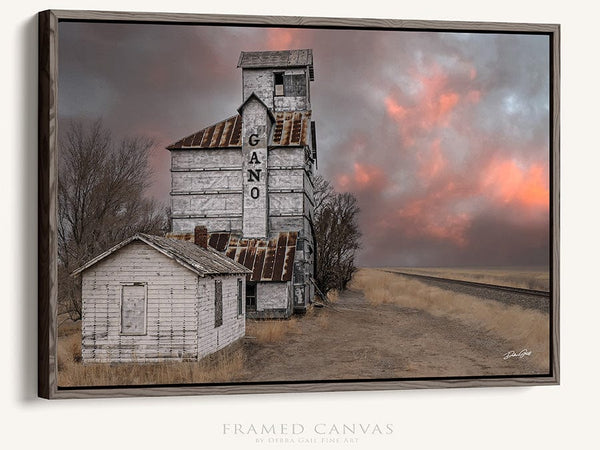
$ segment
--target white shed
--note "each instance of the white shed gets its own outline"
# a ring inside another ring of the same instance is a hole
[[[147,362],[196,360],[227,346],[245,335],[245,280],[248,269],[207,246],[206,233],[199,237],[199,244],[144,234],[136,234],[93,259],[72,274],[82,276],[82,362]]]

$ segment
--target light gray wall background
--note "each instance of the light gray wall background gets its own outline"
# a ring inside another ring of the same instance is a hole
[[[309,427],[317,423],[392,423],[395,433],[382,438],[361,437],[355,445],[304,445],[308,448],[380,448],[384,449],[447,448],[476,449],[485,448],[567,448],[571,443],[597,441],[594,409],[586,407],[598,396],[597,319],[600,315],[598,296],[594,291],[600,245],[597,204],[599,156],[597,133],[599,95],[596,18],[590,2],[575,0],[570,2],[506,0],[502,2],[450,1],[391,2],[384,0],[361,2],[307,0],[295,3],[266,0],[258,2],[222,2],[102,0],[60,0],[52,2],[34,0],[6,4],[2,29],[2,144],[0,185],[4,231],[0,287],[3,310],[0,329],[2,352],[1,390],[3,423],[2,442],[6,448],[104,449],[118,442],[122,448],[199,448],[216,444],[224,448],[298,448],[290,445],[255,444],[253,438],[223,436],[223,423],[253,424],[295,422]],[[50,7],[88,9],[323,16],[562,23],[562,266],[561,325],[562,383],[560,387],[478,389],[239,396],[48,401],[36,399],[36,218],[37,20],[34,13]],[[195,430],[189,434],[178,430]]]

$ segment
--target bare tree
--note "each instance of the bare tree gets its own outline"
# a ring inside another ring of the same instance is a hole
[[[109,247],[137,232],[159,233],[166,228],[167,213],[164,207],[144,195],[151,183],[152,174],[148,162],[149,152],[153,144],[151,140],[142,137],[126,138],[116,144],[103,123],[99,120],[87,126],[80,122],[72,122],[61,136],[59,144],[58,217],[59,313],[67,313],[72,320],[81,319],[80,283],[69,276],[72,271]]]
[[[336,193],[330,183],[321,176],[316,176],[315,181],[315,216],[314,225],[316,241],[316,283],[319,290],[326,294],[332,289],[344,290],[357,269],[354,264],[355,253],[360,247],[360,233],[357,222],[359,211],[356,197],[350,193]]]

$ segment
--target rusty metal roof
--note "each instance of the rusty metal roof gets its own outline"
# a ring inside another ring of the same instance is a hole
[[[258,239],[240,239],[235,236],[231,236],[229,242],[228,247],[225,254],[230,258],[239,263],[252,270],[252,274],[248,276],[249,281],[292,281],[293,267],[298,232],[282,232],[276,237],[268,240]]]
[[[292,112],[275,112],[275,124],[270,144],[278,146],[298,146],[308,145],[307,137],[311,121],[311,111],[296,111]]]
[[[242,120],[239,114],[207,127],[168,146],[167,149],[171,150],[180,149],[197,149],[220,148],[241,148],[242,142],[241,143]]]
[[[241,148],[242,144],[241,139],[242,120],[241,116],[237,115],[201,130],[167,147],[170,150],[225,148]],[[269,145],[278,146],[301,146],[308,145],[308,134],[311,124],[311,111],[294,111],[292,112],[275,112],[273,116],[275,120]]]
[[[294,232],[282,232],[276,237],[269,239],[242,239],[237,235],[226,232],[216,232],[209,235],[209,246],[219,251],[224,252],[226,256],[252,271],[247,277],[249,281],[291,281],[298,233]],[[193,242],[194,238],[193,233],[169,233],[170,238]]]
[[[170,238],[139,233],[116,245],[110,249],[94,258],[73,272],[72,275],[77,275],[132,242],[137,240],[145,243],[192,271],[201,276],[224,274],[249,274],[250,271],[245,267],[211,248],[203,248],[191,242]]]
[[[286,67],[298,67],[309,66],[312,73],[313,61],[313,56],[312,49],[298,49],[296,50],[267,51],[241,52],[238,62],[238,67],[243,68],[263,68]],[[314,78],[311,75],[311,80]]]

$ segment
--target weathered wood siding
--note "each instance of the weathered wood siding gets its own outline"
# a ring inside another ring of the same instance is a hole
[[[245,276],[218,276],[222,282],[223,324],[215,328],[215,277],[199,278],[199,297],[201,298],[199,312],[198,358],[200,358],[223,348],[244,336],[245,332]],[[242,306],[243,314],[238,315],[238,279],[242,279]]]
[[[307,68],[288,68],[284,69],[262,68],[247,68],[242,71],[243,82],[243,94],[242,101],[248,98],[253,92],[270,108],[279,111],[310,110],[310,86]],[[282,96],[274,97],[275,86],[274,85],[274,72],[282,72],[286,75],[297,74],[305,74],[306,78],[306,96],[298,97],[284,97]]]
[[[233,170],[229,171],[214,171],[192,172],[172,172],[172,193],[183,193],[194,192],[232,190],[241,191],[242,187],[242,183],[241,170]]]
[[[292,305],[290,287],[290,283],[286,282],[271,282],[267,283],[257,283],[257,312],[263,312],[272,310],[285,311],[288,316],[291,312]]]
[[[268,187],[270,190],[275,189],[295,189],[302,190],[303,186],[304,168],[295,168],[297,169],[279,170],[272,170],[269,172]]]
[[[203,287],[207,279],[214,284],[214,279],[202,278],[144,243],[133,242],[82,273],[83,316],[82,321],[82,355],[84,362],[147,362],[171,360],[192,360],[205,355],[234,341],[244,334],[244,320],[237,317],[237,276],[220,277],[223,281],[223,324],[218,331],[209,331],[210,325],[214,330],[214,291]],[[147,287],[145,334],[129,335],[121,332],[121,312],[122,288],[132,283],[140,283]],[[234,303],[230,298],[234,290],[236,299]]]
[[[172,201],[173,210],[179,215],[189,215],[208,216],[241,215],[242,211],[242,199],[240,194],[236,193],[221,193],[219,194],[192,194],[173,196]]]
[[[171,206],[174,232],[189,232],[197,225],[205,225],[211,231],[234,231],[241,230],[242,216],[242,160],[241,149],[208,149],[204,150],[171,151]]]
[[[271,168],[276,167],[286,167],[304,168],[304,150],[300,147],[274,147],[269,150],[269,164]]]
[[[191,216],[183,218],[173,218],[172,224],[173,222],[172,231],[175,233],[186,233],[193,232],[195,226],[200,225],[206,226],[211,231],[234,231],[241,232],[242,228],[242,219],[241,215],[238,217],[225,217],[219,218],[199,216]]]
[[[242,163],[241,154],[241,149],[216,149],[212,148],[203,150],[177,150],[171,152],[171,169],[174,171],[190,169],[208,169],[241,168]]]

